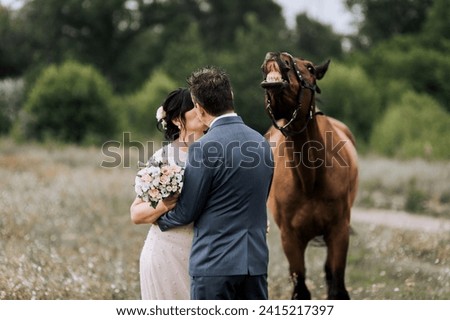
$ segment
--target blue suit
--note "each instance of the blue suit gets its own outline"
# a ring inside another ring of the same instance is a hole
[[[235,280],[255,276],[267,277],[268,259],[268,249],[266,239],[267,217],[266,202],[273,175],[273,160],[269,144],[262,135],[245,125],[239,116],[219,118],[211,127],[207,134],[190,146],[185,172],[184,186],[176,207],[158,220],[158,225],[162,231],[194,222],[194,235],[189,268],[192,279],[191,298],[196,299],[243,298],[252,297],[252,293],[237,296],[229,293],[212,295],[198,295],[193,291],[197,280],[203,283],[207,287],[214,286],[216,279],[210,281],[212,277],[230,277]],[[261,290],[256,288],[243,289],[247,285],[242,285],[238,290]],[[257,299],[262,296],[255,294]],[[261,286],[267,286],[267,282]]]

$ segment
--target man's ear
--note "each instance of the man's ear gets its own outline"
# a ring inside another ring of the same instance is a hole
[[[197,113],[202,116],[205,116],[207,113],[205,109],[197,102],[195,102],[194,105],[197,110]]]

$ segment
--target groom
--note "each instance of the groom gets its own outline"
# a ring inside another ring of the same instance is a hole
[[[208,133],[190,146],[188,160],[185,171],[184,185],[176,207],[158,220],[158,225],[162,231],[194,222],[194,235],[189,267],[191,278],[191,299],[206,299],[210,300],[225,299],[268,299],[267,281],[268,253],[266,238],[267,223],[266,202],[273,174],[273,161],[269,144],[261,135],[244,124],[241,118],[234,113],[233,95],[230,82],[226,73],[214,67],[199,69],[187,79],[198,118],[209,127]]]

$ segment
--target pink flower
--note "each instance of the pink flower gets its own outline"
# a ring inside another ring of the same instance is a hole
[[[164,185],[169,183],[170,181],[169,176],[164,174],[162,175],[161,175],[160,179],[160,183]]]
[[[174,164],[170,165],[160,160],[147,163],[145,168],[140,170],[139,171],[135,179],[135,191],[137,195],[145,201],[149,202],[154,209],[160,200],[165,198],[176,192],[180,191],[183,185],[184,168]]]
[[[160,197],[160,193],[158,189],[152,188],[151,188],[148,193],[149,193],[149,196],[154,199],[156,199]]]
[[[162,167],[161,170],[162,175],[165,175],[170,176],[170,174],[171,174],[173,170],[171,166],[166,165]]]
[[[150,183],[152,181],[152,177],[148,174],[144,174],[141,178],[141,179],[143,182]]]

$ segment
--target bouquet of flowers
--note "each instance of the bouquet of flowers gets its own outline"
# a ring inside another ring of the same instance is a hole
[[[181,191],[183,184],[184,168],[176,165],[170,164],[166,161],[155,159],[153,158],[146,163],[144,168],[140,169],[137,174],[135,180],[135,191],[140,198],[144,201],[149,202],[153,208],[156,208],[158,202],[161,200]]]

